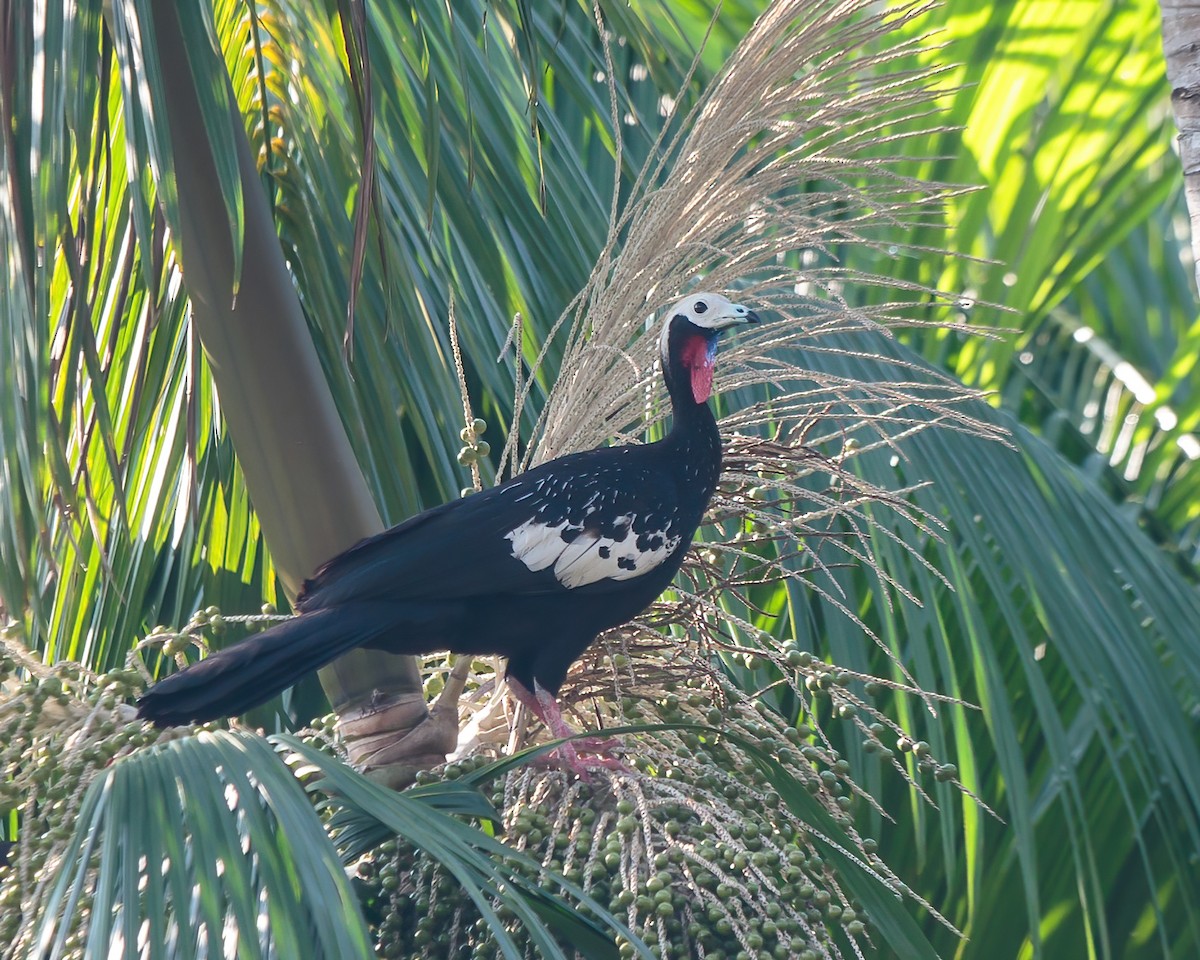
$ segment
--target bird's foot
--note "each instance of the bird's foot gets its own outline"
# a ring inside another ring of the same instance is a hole
[[[604,738],[598,737],[588,737],[571,740],[572,744],[579,753],[583,753],[606,756],[621,745],[620,739],[615,737]]]
[[[603,769],[629,774],[634,773],[629,767],[610,753],[621,743],[615,738],[586,737],[568,740],[538,760],[541,765],[560,767],[576,774],[581,780],[590,781],[590,772]],[[573,738],[576,732],[565,722],[556,698],[535,682],[533,693],[515,679],[509,678],[508,683],[516,698],[526,706],[545,724],[551,735],[557,738]]]
[[[592,737],[581,740],[563,742],[553,750],[539,758],[534,762],[543,767],[561,769],[574,774],[584,782],[591,782],[593,773],[600,770],[606,770],[629,775],[633,775],[633,770],[620,759],[609,754],[607,749],[590,749],[579,746],[590,742],[603,744],[615,741],[599,741]]]

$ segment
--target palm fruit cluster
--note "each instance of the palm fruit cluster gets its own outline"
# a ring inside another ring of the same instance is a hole
[[[852,895],[819,836],[787,807],[769,778],[734,738],[745,738],[775,758],[841,823],[857,858],[900,894],[907,891],[876,856],[876,842],[855,834],[848,809],[858,800],[845,761],[825,747],[806,745],[748,703],[720,711],[726,736],[684,729],[640,735],[627,741],[626,759],[635,769],[629,774],[601,770],[585,783],[556,770],[526,767],[493,783],[490,798],[503,815],[505,843],[526,853],[543,868],[582,888],[639,936],[658,958],[702,957],[708,960],[839,957],[871,952],[872,920]],[[451,875],[406,842],[393,839],[357,864],[357,880],[372,910],[378,953],[387,958],[431,957],[440,960],[472,960],[499,955],[493,934]],[[712,700],[696,692],[649,701],[626,700],[622,706],[630,721],[680,723],[707,716]],[[426,778],[462,776],[489,762],[478,756],[426,774]],[[518,943],[525,942],[516,918],[501,905],[500,912]],[[545,885],[547,877],[528,867],[529,878]],[[633,943],[623,942],[621,956],[634,956]]]
[[[956,781],[954,765],[937,763],[928,744],[900,732],[871,702],[883,689],[787,645],[744,655],[744,669],[785,685],[801,699],[801,722],[791,726],[761,697],[751,701],[715,672],[703,673],[694,660],[682,677],[664,670],[661,684],[629,683],[620,698],[596,702],[607,724],[703,724],[710,729],[672,729],[628,735],[622,743],[629,772],[600,770],[586,783],[555,769],[528,765],[489,783],[491,800],[503,818],[503,841],[533,860],[520,868],[537,884],[557,890],[547,872],[563,876],[623,922],[659,957],[702,957],[706,960],[839,957],[873,953],[875,927],[831,858],[819,831],[783,803],[777,782],[756,763],[745,743],[773,758],[830,816],[849,839],[845,848],[900,896],[912,895],[877,856],[875,841],[854,832],[854,812],[871,799],[853,782],[850,764],[831,744],[862,734],[862,752],[899,770]],[[0,673],[5,695],[0,711],[0,815],[16,811],[21,821],[20,843],[0,873],[0,939],[6,956],[20,956],[29,932],[24,906],[36,900],[72,830],[86,786],[104,766],[171,733],[163,734],[134,719],[130,701],[144,685],[145,671],[132,667],[97,676],[69,663],[46,669],[12,645],[0,650]],[[356,863],[354,881],[383,957],[488,958],[498,955],[495,937],[467,895],[443,867],[402,840],[390,840]],[[158,629],[145,643],[176,655],[203,633],[224,627],[218,610],[205,610],[179,632]],[[421,780],[456,779],[491,763],[495,745],[480,744],[480,754],[421,775]],[[73,917],[65,955],[81,955],[85,909]],[[310,731],[309,741],[333,751],[333,718]],[[499,903],[499,915],[518,943],[528,943],[517,917]],[[611,661],[617,671],[633,673],[633,659],[620,652]],[[840,728],[832,739],[821,727],[820,717]],[[633,956],[633,943],[620,943],[621,956]]]
[[[9,642],[0,647],[0,679],[4,693],[0,710],[0,817],[21,822],[17,844],[8,853],[9,865],[0,869],[0,955],[10,958],[27,955],[31,907],[37,904],[46,883],[53,881],[55,865],[73,832],[80,804],[90,781],[110,763],[157,740],[163,734],[137,720],[126,700],[143,687],[143,678],[135,668],[117,669],[102,675],[91,674],[69,661],[47,668],[28,657],[18,643]],[[65,944],[65,956],[82,955],[82,938],[86,909],[77,910]]]

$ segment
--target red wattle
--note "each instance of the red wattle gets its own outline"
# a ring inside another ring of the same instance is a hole
[[[697,403],[705,403],[712,392],[714,359],[710,352],[710,346],[707,338],[703,336],[695,336],[688,339],[683,345],[680,358],[683,365],[690,373],[693,396]]]
[[[712,393],[713,373],[713,364],[706,361],[698,366],[692,368],[691,372],[692,390],[694,398],[697,403],[704,403]]]

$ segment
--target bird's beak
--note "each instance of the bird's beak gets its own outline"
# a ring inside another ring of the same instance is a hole
[[[719,329],[723,330],[733,326],[748,323],[756,323],[760,321],[759,315],[753,310],[739,304],[731,304],[720,325]]]

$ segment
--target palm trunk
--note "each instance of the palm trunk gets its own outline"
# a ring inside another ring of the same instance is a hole
[[[187,57],[204,57],[227,84],[224,66],[209,48],[186,50],[173,2],[161,0],[154,5],[156,44],[162,65],[181,220],[172,226],[199,337],[211,367],[223,414],[272,557],[290,596],[318,564],[383,526],[330,393],[288,271],[240,116],[234,122],[245,215],[244,262],[240,287],[234,299],[234,252],[214,160]],[[455,744],[457,723],[431,723],[414,658],[354,650],[319,673],[356,764],[392,784],[406,782],[415,768],[439,763]]]
[[[1197,282],[1200,287],[1200,55],[1200,3],[1195,0],[1161,0],[1162,25],[1167,78],[1172,90],[1172,102],[1179,132],[1178,145],[1183,168],[1185,191],[1191,225],[1192,246],[1197,274]]]

